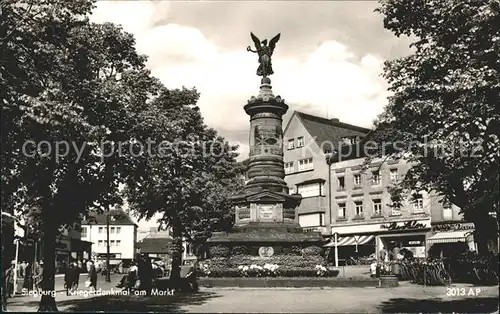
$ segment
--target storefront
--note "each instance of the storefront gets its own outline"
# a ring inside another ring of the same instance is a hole
[[[380,251],[384,248],[390,253],[397,246],[401,249],[406,249],[412,253],[414,257],[426,258],[426,238],[430,235],[431,227],[430,218],[415,220],[406,220],[381,223],[359,224],[347,226],[332,227],[332,234],[338,233],[337,241],[337,245],[339,260],[344,260],[350,257],[367,257],[371,255],[378,256]],[[334,237],[331,237],[331,242],[324,246],[327,248],[335,248]]]
[[[429,251],[429,255],[436,258],[441,257],[448,257],[468,251],[478,251],[474,241],[473,234],[475,228],[473,223],[468,223],[460,222],[458,223],[440,223],[432,226],[433,235],[427,239],[427,247]]]

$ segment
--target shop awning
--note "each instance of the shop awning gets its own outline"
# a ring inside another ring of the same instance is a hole
[[[464,242],[468,242],[468,238],[471,234],[471,230],[466,230],[464,231],[457,231],[443,232],[439,232],[428,238],[427,241],[429,243],[449,243]]]
[[[371,241],[374,237],[374,235],[361,235],[363,236],[355,236],[339,237],[337,241],[337,246],[352,246],[356,245],[356,237],[357,237],[357,245],[363,245]],[[325,245],[324,247],[335,247],[335,242],[333,237],[331,241],[331,242]]]

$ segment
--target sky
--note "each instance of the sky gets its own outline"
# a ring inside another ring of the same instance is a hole
[[[95,22],[112,22],[120,25],[135,36],[138,52],[149,56],[147,67],[169,88],[195,87],[201,94],[198,104],[207,125],[214,128],[231,143],[240,145],[241,160],[248,156],[249,118],[242,108],[249,98],[258,94],[260,79],[256,74],[258,64],[256,55],[246,51],[246,46],[253,45],[250,35],[250,31],[261,39],[270,39],[277,34],[282,33],[272,58],[274,73],[271,77],[274,94],[283,97],[290,108],[284,118],[285,124],[294,110],[329,118],[337,118],[343,122],[369,128],[387,102],[387,84],[381,75],[384,61],[405,56],[410,52],[408,38],[398,38],[383,27],[382,16],[373,11],[379,4],[375,1],[205,1],[99,1],[90,19]],[[139,229],[144,230],[157,225],[154,220],[149,222],[139,221]]]

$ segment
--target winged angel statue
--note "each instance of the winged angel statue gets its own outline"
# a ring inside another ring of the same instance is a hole
[[[274,73],[272,68],[271,57],[275,48],[276,44],[280,38],[280,34],[276,35],[275,37],[271,39],[268,46],[267,40],[260,41],[253,33],[250,33],[253,41],[255,45],[256,50],[252,50],[250,46],[247,47],[247,51],[253,52],[258,54],[259,59],[258,60],[260,64],[257,70],[257,75],[264,77],[271,75]]]

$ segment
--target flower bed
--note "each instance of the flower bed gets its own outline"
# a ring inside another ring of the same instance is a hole
[[[324,266],[324,260],[319,256],[278,255],[264,260],[257,257],[244,255],[225,258],[221,257],[214,258],[203,262],[199,264],[199,276],[215,278],[228,277],[232,278],[237,277],[336,277],[339,273],[338,269],[330,270]]]

